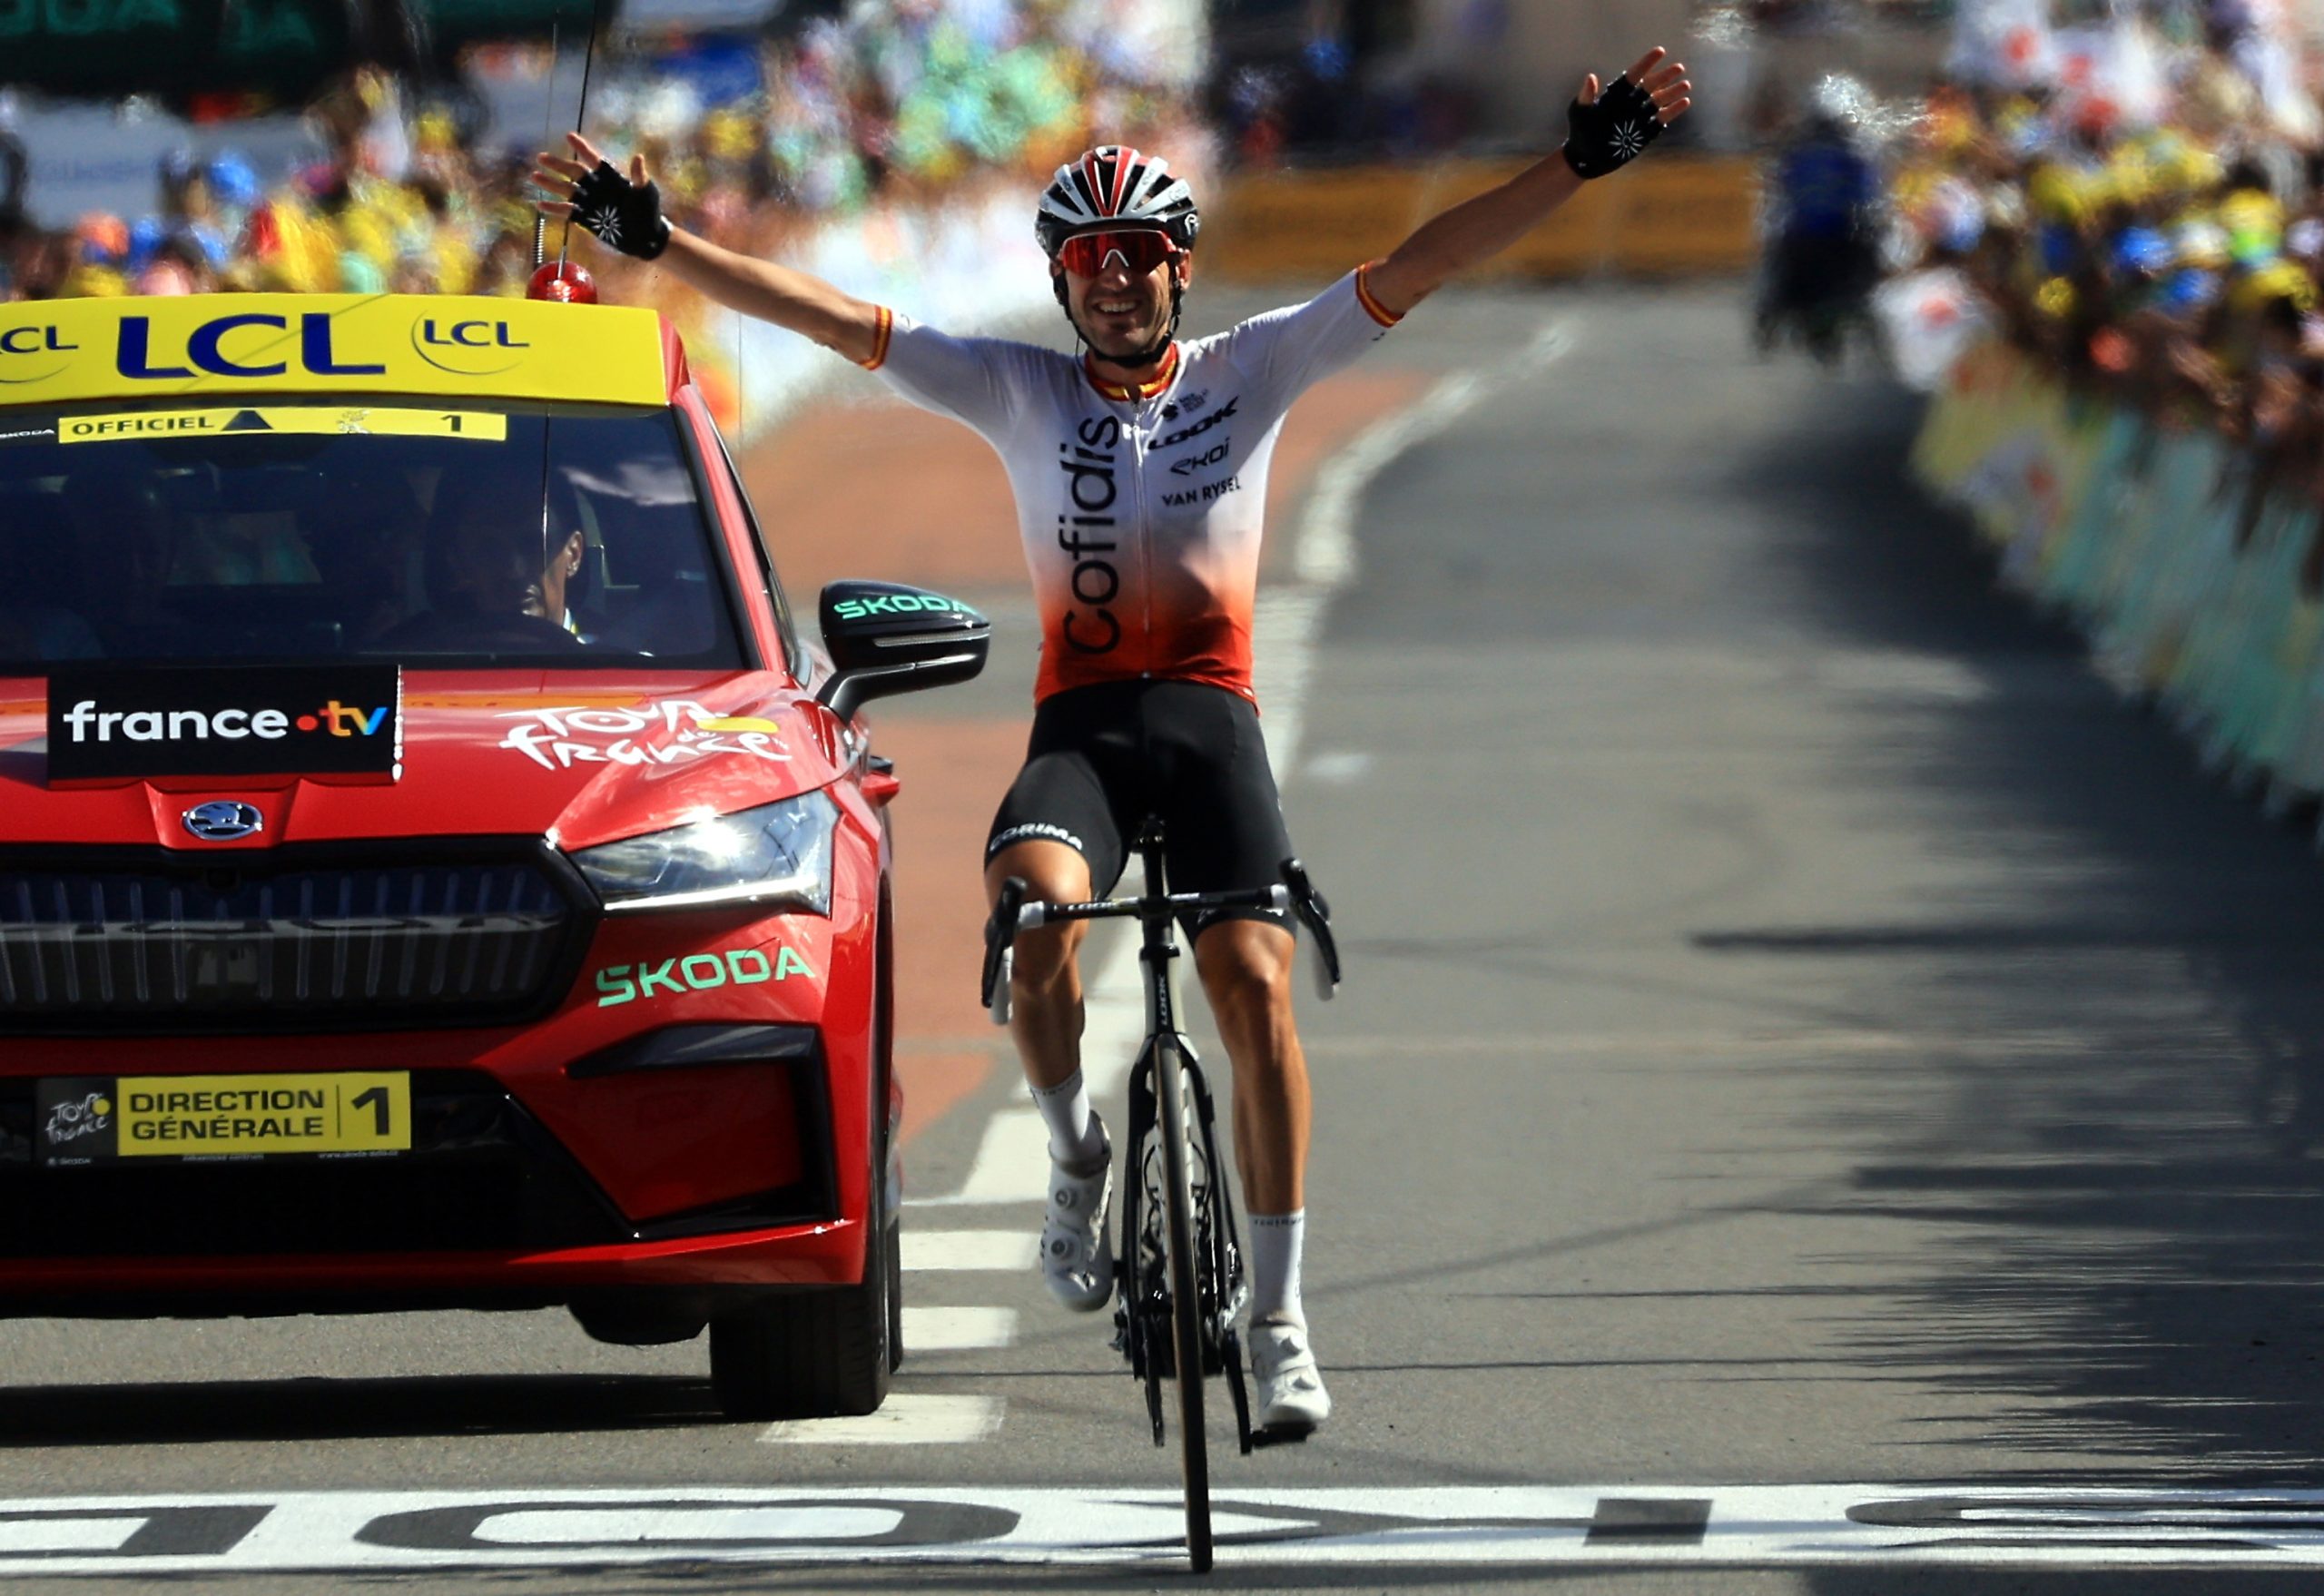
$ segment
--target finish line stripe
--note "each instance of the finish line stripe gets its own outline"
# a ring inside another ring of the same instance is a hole
[[[1177,1563],[1183,1522],[1177,1494],[1163,1491],[859,1488],[824,1490],[663,1489],[346,1493],[32,1499],[0,1502],[0,1576],[606,1566],[670,1562],[755,1564],[1062,1563],[1128,1566]],[[1642,1490],[1633,1486],[1227,1491],[1213,1496],[1220,1566],[1315,1564],[1456,1566],[1670,1563],[1749,1567],[1906,1564],[2324,1568],[2324,1493],[1816,1486]]]

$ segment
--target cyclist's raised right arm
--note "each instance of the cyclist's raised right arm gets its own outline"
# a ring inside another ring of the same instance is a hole
[[[852,296],[809,272],[744,256],[671,225],[660,214],[658,192],[650,182],[642,156],[632,155],[625,176],[605,163],[602,153],[577,132],[566,134],[576,160],[541,153],[533,181],[547,192],[578,197],[581,206],[564,199],[536,201],[544,214],[573,220],[608,247],[657,262],[685,284],[722,306],[799,333],[860,364],[872,363],[881,350],[881,308]],[[599,192],[580,192],[586,182]]]

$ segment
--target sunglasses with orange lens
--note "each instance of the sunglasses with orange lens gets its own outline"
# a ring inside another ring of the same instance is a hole
[[[1177,253],[1174,243],[1166,232],[1142,229],[1088,232],[1067,238],[1060,246],[1058,258],[1067,271],[1082,277],[1094,278],[1103,273],[1111,257],[1118,254],[1128,272],[1134,277],[1145,275]]]

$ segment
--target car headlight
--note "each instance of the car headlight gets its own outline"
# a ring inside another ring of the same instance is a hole
[[[830,912],[837,806],[826,793],[817,791],[753,808],[576,852],[571,857],[611,912],[745,902],[791,907],[825,916]]]

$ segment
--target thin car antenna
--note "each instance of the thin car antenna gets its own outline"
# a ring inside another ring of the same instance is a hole
[[[591,0],[589,41],[585,55],[584,70],[575,125],[576,131],[586,132],[586,114],[596,46],[600,27],[602,0]],[[573,221],[567,215],[561,237],[558,261],[561,277],[569,247]]]
[[[545,409],[541,415],[542,428],[540,470],[540,563],[544,572],[552,555],[552,533],[550,511],[551,438],[553,418]],[[552,15],[552,54],[547,103],[545,144],[555,145],[555,90],[558,65],[561,61],[561,14]],[[546,262],[546,214],[536,212],[535,272],[537,277]],[[577,130],[586,109],[589,54],[586,54],[580,108],[576,112],[575,125]],[[568,216],[561,240],[557,276],[561,281],[571,226]],[[589,54],[594,52],[596,20],[593,2]],[[564,625],[564,616],[544,616],[554,624]]]
[[[541,467],[541,557],[543,571],[559,545],[553,547],[551,521],[551,437],[553,416],[543,412]],[[576,132],[584,128],[597,34],[600,30],[602,0],[591,0],[589,34],[575,124]],[[572,232],[571,217],[567,216],[561,234],[557,278],[562,281]],[[537,273],[545,255],[545,216],[537,216]],[[553,19],[550,106],[553,114],[557,31]],[[545,617],[558,626],[566,625],[566,616],[552,616]]]
[[[556,64],[560,52],[560,19],[553,15],[551,35],[551,60],[545,99],[544,150],[555,143],[555,113],[554,88]],[[546,262],[547,214],[536,209],[532,263],[536,273]]]

